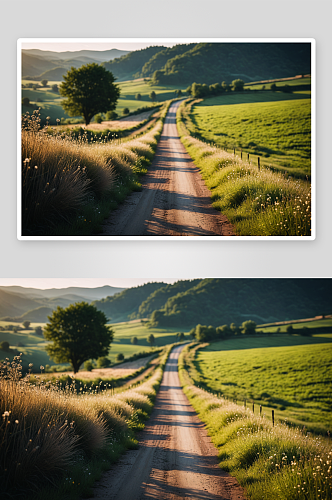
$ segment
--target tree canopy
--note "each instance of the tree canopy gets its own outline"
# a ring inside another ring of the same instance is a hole
[[[119,87],[114,83],[115,79],[112,73],[108,71],[102,66],[95,63],[90,64],[84,65],[77,69],[73,67],[64,75],[64,81],[60,84],[59,91],[62,96],[66,98],[62,103],[63,109],[71,116],[83,116],[87,126],[95,114],[115,110],[120,93]]]
[[[44,328],[44,337],[53,343],[46,346],[46,350],[48,354],[55,362],[59,363],[68,362],[72,365],[74,373],[77,373],[81,365],[87,360],[107,356],[113,339],[113,332],[110,327],[106,325],[108,319],[103,312],[98,310],[96,307],[85,302],[81,302],[70,305],[65,309],[58,306],[49,317],[49,321]]]

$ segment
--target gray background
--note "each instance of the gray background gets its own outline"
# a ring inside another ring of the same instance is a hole
[[[205,277],[331,277],[331,204],[330,191],[332,182],[331,155],[331,54],[330,5],[326,0],[248,1],[232,1],[142,0],[138,1],[60,0],[54,1],[42,0],[13,0],[2,4],[1,56],[1,141],[0,194],[1,241],[0,277],[99,277],[142,277],[151,279]],[[123,38],[138,37],[183,38],[187,37],[236,38],[246,37],[255,38],[315,38],[317,53],[317,207],[316,241],[126,241],[18,241],[16,235],[16,218],[17,214],[16,195],[17,184],[16,169],[17,159],[16,126],[16,43],[18,38],[40,38]]]

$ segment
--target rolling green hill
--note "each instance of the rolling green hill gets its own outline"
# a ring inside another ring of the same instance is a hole
[[[156,290],[166,285],[165,283],[155,283],[149,283],[136,287],[128,289],[111,297],[107,297],[101,300],[95,301],[93,303],[98,309],[104,312],[113,323],[117,322],[126,321],[132,318],[132,314],[136,315],[141,304],[143,302]]]
[[[199,43],[195,44],[178,44],[171,48],[155,47],[133,52],[104,65],[119,79],[127,79],[143,77],[151,77],[154,83],[173,85],[188,85],[194,82],[210,84],[225,81],[230,84],[234,79],[241,78],[246,82],[287,77],[311,72],[310,49],[310,43]]]
[[[115,77],[119,80],[130,80],[141,76],[142,68],[153,56],[159,52],[163,51],[167,48],[163,46],[154,46],[136,51],[131,52],[121,57],[111,61],[103,63],[106,69],[112,72]]]
[[[332,297],[331,281],[322,279],[230,279],[203,279],[195,286],[184,292],[170,297],[162,308],[153,312],[150,321],[151,326],[184,326],[188,327],[202,324],[216,326],[233,323],[241,324],[247,320],[252,320],[259,324],[314,316],[322,314],[327,314],[331,311]]]

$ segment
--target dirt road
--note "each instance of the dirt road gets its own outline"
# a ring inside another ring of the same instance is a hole
[[[154,160],[143,180],[143,188],[141,192],[132,193],[122,205],[104,222],[101,236],[211,236],[234,235],[234,230],[227,218],[211,207],[210,192],[205,185],[198,170],[187,153],[179,138],[176,125],[176,111],[179,101],[171,106],[167,115]]]
[[[243,492],[237,481],[219,468],[216,450],[209,439],[202,423],[197,416],[181,388],[177,370],[177,361],[181,346],[173,350],[167,363],[163,379],[152,415],[140,437],[139,449],[127,452],[116,466],[110,471],[106,473],[94,489],[94,500],[140,500],[147,499],[170,500],[244,500]]]

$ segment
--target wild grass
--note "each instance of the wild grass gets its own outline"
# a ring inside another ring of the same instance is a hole
[[[273,499],[284,500],[307,500],[328,499],[332,497],[332,479],[331,468],[332,452],[330,440],[318,436],[313,437],[303,429],[294,429],[278,422],[275,426],[267,419],[253,414],[251,410],[213,395],[195,386],[190,375],[195,372],[193,361],[193,354],[188,346],[182,351],[179,361],[180,379],[185,392],[194,408],[207,426],[208,432],[217,449],[221,467],[236,477],[245,490],[249,500]]]
[[[47,490],[52,483],[51,492],[54,497],[55,489],[63,492],[67,487],[76,498],[78,493],[82,494],[88,483],[82,470],[91,467],[100,470],[106,456],[108,464],[115,460],[124,449],[137,446],[133,431],[144,428],[144,422],[153,407],[153,401],[161,380],[165,362],[172,347],[170,345],[161,355],[159,365],[151,377],[135,388],[115,394],[109,390],[99,391],[95,389],[82,390],[78,395],[74,384],[69,384],[63,389],[59,383],[51,383],[40,379],[32,383],[29,374],[23,378],[19,355],[12,362],[7,360],[0,365],[0,485],[3,496],[10,499],[14,495],[25,498],[30,495],[34,498]],[[76,482],[67,480],[76,474]],[[59,492],[57,498],[63,498]],[[81,475],[77,476],[78,467]]]
[[[109,142],[101,138],[90,141],[85,133],[77,139],[64,132],[49,133],[48,127],[40,129],[40,118],[38,112],[34,112],[32,116],[25,115],[22,125],[22,235],[89,235],[94,232],[98,232],[98,228],[105,217],[133,190],[142,189],[138,178],[145,172],[153,157],[165,114],[163,109],[160,119],[151,130],[139,137],[119,143],[119,141]]]
[[[189,115],[189,109],[183,104],[179,109],[177,120],[181,140],[201,172],[207,186],[210,190],[213,206],[227,216],[235,226],[237,235],[248,236],[311,236],[311,187],[309,182],[298,179],[294,179],[287,175],[264,168],[260,168],[212,145],[207,144],[191,136],[187,127],[190,120]]]
[[[326,434],[332,427],[331,411],[332,407],[331,389],[332,379],[332,368],[331,364],[332,344],[327,342],[328,338],[310,337],[300,345],[301,339],[296,346],[297,336],[289,338],[294,341],[294,345],[289,344],[278,335],[276,339],[265,339],[265,347],[251,346],[251,339],[238,339],[210,344],[213,351],[208,347],[199,350],[195,359],[195,365],[199,373],[196,382],[201,383],[208,389],[221,394],[230,399],[241,401],[247,400],[248,405],[254,400],[257,413],[262,404],[262,412],[267,414],[271,419],[271,409],[275,410],[276,419],[284,421],[294,425],[305,425],[308,431]],[[280,347],[276,347],[279,341]]]
[[[277,98],[282,99],[283,94],[262,92],[262,100],[265,96],[266,102],[251,102],[227,105],[227,97],[216,98],[202,101],[193,107],[191,117],[196,129],[205,141],[214,143],[220,147],[237,148],[242,148],[243,152],[261,156],[262,164],[268,166],[272,164],[274,168],[305,179],[311,172],[311,104],[310,95],[305,99],[298,99],[298,94],[292,95],[292,99],[284,100],[277,100]],[[267,100],[274,96],[274,101]]]

